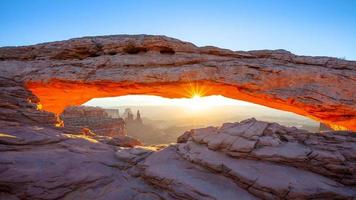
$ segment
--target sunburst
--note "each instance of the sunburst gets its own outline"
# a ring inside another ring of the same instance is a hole
[[[189,83],[188,87],[184,89],[187,95],[187,97],[192,98],[194,98],[206,96],[209,91],[209,87],[206,86],[206,85],[198,83]]]
[[[184,90],[187,94],[188,99],[185,106],[189,108],[193,111],[198,111],[207,109],[209,106],[204,100],[204,96],[206,96],[207,95],[209,91],[209,87],[206,86],[202,84],[196,83],[189,83],[188,87]]]

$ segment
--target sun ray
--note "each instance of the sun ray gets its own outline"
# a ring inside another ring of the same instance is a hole
[[[210,89],[206,86],[198,83],[196,82],[190,82],[187,88],[185,88],[185,92],[186,92],[188,97],[190,98],[197,97],[202,97],[207,95]]]

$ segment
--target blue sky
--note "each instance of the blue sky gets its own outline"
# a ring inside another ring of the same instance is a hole
[[[322,55],[346,58],[350,60],[356,60],[356,0],[350,0],[259,0],[229,1],[217,0],[213,1],[205,0],[138,0],[117,1],[93,0],[0,0],[0,46],[26,45],[85,36],[116,34],[154,34],[165,35],[192,42],[199,46],[210,45],[237,50],[272,49],[285,49],[300,55]]]

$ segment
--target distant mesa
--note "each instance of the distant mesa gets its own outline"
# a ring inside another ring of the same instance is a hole
[[[119,114],[119,109],[106,109],[98,107],[88,106],[71,106],[67,107],[59,117],[63,122],[63,126],[62,131],[73,134],[82,134],[88,136],[106,136],[115,138],[123,136],[134,136],[134,138],[142,139],[146,140],[146,138],[152,138],[152,140],[147,141],[154,141],[158,134],[159,130],[152,127],[144,124],[142,120],[141,115],[138,109],[135,117],[131,109],[132,108],[126,108],[121,118]],[[144,145],[141,142],[136,144]]]
[[[119,109],[110,109],[106,108],[104,109],[105,111],[109,116],[109,117],[114,118],[120,118]]]
[[[125,136],[126,134],[125,123],[123,119],[118,117],[118,110],[114,111],[114,109],[107,110],[99,107],[81,106],[72,106],[65,109],[63,113],[60,116],[64,123],[64,129],[71,132],[80,132],[83,128],[87,128],[94,133],[98,135],[114,137],[119,136]]]

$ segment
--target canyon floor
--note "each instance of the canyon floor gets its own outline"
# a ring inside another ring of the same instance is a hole
[[[113,142],[111,137],[103,137],[66,134],[55,128],[34,126],[12,127],[0,127],[0,199],[137,199],[219,199],[223,200],[232,199],[352,199],[356,197],[356,137],[354,133],[345,131],[318,133],[312,133],[292,127],[286,127],[273,123],[248,119],[238,123],[226,123],[219,127],[210,127],[188,131],[178,138],[178,143],[164,145],[148,146],[122,147],[122,141]]]

